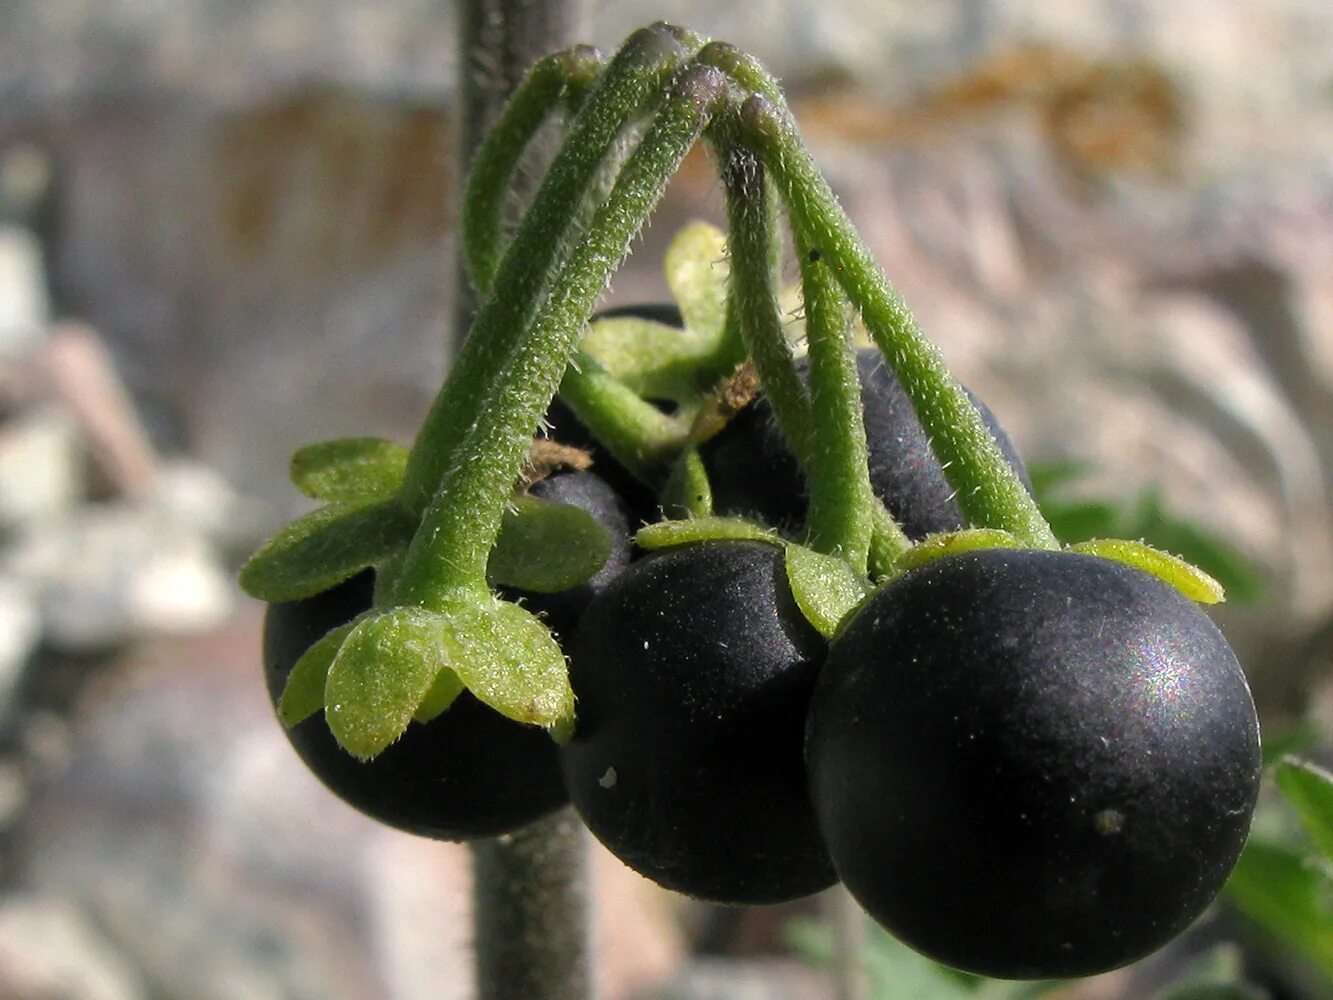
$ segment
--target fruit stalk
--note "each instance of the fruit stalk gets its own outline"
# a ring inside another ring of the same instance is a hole
[[[514,351],[504,360],[503,371],[467,412],[466,431],[408,550],[396,590],[397,603],[439,610],[487,596],[485,570],[508,498],[528,450],[531,436],[554,394],[597,299],[686,153],[697,140],[726,89],[725,77],[712,68],[695,66],[682,70],[636,151],[629,157],[612,191],[551,285],[551,292],[534,324],[523,330]],[[505,297],[512,285],[502,279],[490,301]],[[517,238],[501,267],[502,278],[519,247]],[[468,344],[479,335],[480,316]]]
[[[741,135],[766,166],[800,237],[821,253],[906,390],[970,525],[1008,531],[1032,547],[1054,549],[1059,544],[1018,476],[1012,471],[976,408],[948,370],[937,348],[922,334],[906,304],[868,252],[806,148],[775,80],[751,57],[724,43],[709,43],[699,54],[698,61],[717,67],[752,94],[739,111]]]

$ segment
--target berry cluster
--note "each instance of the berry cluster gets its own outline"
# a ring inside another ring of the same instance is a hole
[[[242,581],[270,603],[263,647],[269,689],[298,754],[337,795],[386,823],[446,840],[500,835],[571,802],[596,837],[627,864],[668,888],[723,903],[771,903],[842,883],[878,922],[924,953],[967,971],[1016,978],[1086,975],[1135,961],[1183,930],[1212,901],[1241,852],[1258,790],[1260,741],[1252,699],[1230,647],[1195,602],[1221,597],[1198,570],[1140,544],[1113,540],[1062,549],[1031,502],[1021,461],[987,407],[953,381],[868,257],[808,161],[770,79],[744,55],[663,25],[636,34],[604,70],[582,49],[538,66],[479,158],[464,219],[474,281],[489,297],[412,452],[378,441],[337,442],[298,452],[293,478],[329,505],[281,532],[248,566]],[[728,198],[729,234],[694,226],[674,243],[666,270],[679,303],[587,317],[609,271],[603,233],[641,221],[662,183],[702,131],[717,153]],[[577,109],[570,137],[507,250],[495,206],[526,140],[560,99]],[[579,217],[572,176],[591,186],[602,157],[655,92],[659,110],[578,242],[559,235]],[[766,171],[789,212],[799,264],[807,354],[798,358],[777,306],[773,206]],[[853,309],[878,348],[853,347]],[[557,444],[530,441],[539,425]]]

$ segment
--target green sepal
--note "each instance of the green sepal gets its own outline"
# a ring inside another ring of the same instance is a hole
[[[308,647],[294,665],[288,677],[277,706],[277,715],[282,725],[291,728],[324,708],[326,683],[330,667],[344,640],[356,625],[355,621],[336,627]]]
[[[581,348],[611,375],[645,398],[684,402],[697,396],[709,387],[701,382],[699,367],[702,351],[697,340],[685,331],[645,318],[623,315],[594,320],[585,333]]]
[[[890,580],[943,557],[982,549],[1023,547],[1021,543],[1012,533],[997,529],[974,528],[933,534],[918,542],[895,560]]]
[[[1310,837],[1323,855],[1333,862],[1333,774],[1309,762],[1288,756],[1276,767],[1275,776],[1278,787],[1297,810]]]
[[[1068,551],[1097,556],[1129,565],[1157,577],[1175,588],[1188,598],[1200,603],[1211,604],[1222,602],[1225,598],[1225,590],[1214,578],[1186,561],[1141,542],[1118,539],[1095,539],[1068,546]]]
[[[664,266],[666,281],[681,311],[686,328],[696,339],[713,345],[721,339],[725,320],[730,271],[726,236],[721,230],[705,222],[697,221],[686,225],[676,234],[666,252]]]
[[[451,636],[452,617],[417,607],[399,607],[372,613],[355,624],[342,643],[329,668],[325,692],[326,717],[331,731],[343,749],[360,760],[372,759],[401,736],[441,673],[450,666],[454,651]]]
[[[710,517],[713,509],[711,486],[706,468],[697,449],[691,446],[681,453],[674,464],[662,492],[661,500],[664,513],[669,518],[677,519]]]
[[[460,606],[448,610],[450,664],[471,694],[504,716],[518,722],[544,727],[555,732],[567,731],[574,718],[574,698],[563,653],[546,627],[533,614],[512,603],[488,597],[477,603]]]
[[[691,519],[664,521],[643,527],[636,535],[636,543],[645,550],[653,550],[702,541],[739,540],[758,541],[784,547],[785,541],[773,530],[740,518],[722,517],[703,517]]]
[[[503,585],[538,593],[554,593],[574,587],[588,580],[602,568],[611,551],[612,541],[610,534],[596,519],[580,508],[532,496],[518,496],[505,513],[497,540],[488,558],[487,575],[492,585]]]
[[[242,589],[251,596],[267,602],[284,602],[307,598],[324,591],[409,545],[417,523],[395,499],[369,504],[335,504],[318,509],[288,524],[270,539],[243,567],[238,578]]]
[[[306,495],[332,503],[359,503],[386,499],[396,494],[402,483],[410,452],[399,443],[379,438],[361,437],[336,439],[301,447],[293,454],[290,465],[290,477],[295,486]]]
[[[868,585],[844,560],[798,545],[792,544],[787,547],[785,563],[788,581],[793,597],[805,618],[826,638],[832,638],[849,611],[861,602],[869,591]]]
[[[465,689],[461,680],[455,671],[447,669],[440,672],[413,716],[414,721],[418,723],[427,723],[438,717],[450,708],[455,700]]]

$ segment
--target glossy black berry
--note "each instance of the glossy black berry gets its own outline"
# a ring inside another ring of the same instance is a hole
[[[518,599],[530,611],[542,617],[545,623],[562,643],[571,636],[580,615],[594,596],[630,564],[633,552],[629,511],[619,493],[598,476],[588,472],[559,472],[533,484],[528,490],[529,494],[546,500],[578,507],[593,517],[608,533],[611,539],[611,550],[604,565],[592,578],[573,588],[555,593],[540,594],[504,589],[501,596]]]
[[[931,533],[958,530],[967,526],[949,485],[902,386],[877,349],[861,349],[857,355],[872,488],[911,539],[919,539]],[[710,476],[715,513],[753,515],[776,527],[798,526],[806,514],[807,498],[806,481],[766,401],[761,397],[739,413],[700,449]],[[971,397],[1011,466],[1026,479],[1026,472],[1009,438],[984,402]],[[797,362],[802,379],[808,376],[808,359]]]
[[[589,606],[580,623],[571,654],[571,682],[579,703],[575,738],[559,752],[571,798],[594,835],[626,864],[668,888],[721,903],[769,903],[797,897],[826,888],[835,880],[808,801],[801,750],[803,723],[825,644],[799,613],[787,587],[782,549],[756,542],[724,541],[681,546],[650,555],[619,576]]]
[[[321,712],[287,730],[288,739],[306,765],[334,794],[374,819],[409,832],[446,840],[461,840],[495,835],[515,830],[567,803],[553,743],[544,731],[507,720],[465,691],[444,714],[425,724],[411,723],[402,737],[370,762],[359,762],[338,746]],[[270,604],[266,615],[263,642],[265,676],[271,699],[276,702],[298,657],[319,637],[370,607],[372,597],[373,574],[369,571],[306,601]]]
[[[1172,587],[1136,569],[1095,557],[1048,551],[991,550],[942,558],[906,575],[870,599],[833,643],[813,699],[806,741],[812,797],[834,865],[849,890],[880,923],[907,943],[945,964],[994,977],[1037,978],[1089,975],[1135,961],[1185,929],[1212,900],[1228,876],[1246,839],[1260,776],[1259,736],[1253,702],[1236,658],[1210,619]]]

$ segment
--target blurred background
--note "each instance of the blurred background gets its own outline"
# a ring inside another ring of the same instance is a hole
[[[257,658],[261,609],[232,583],[241,559],[304,503],[283,474],[292,449],[313,440],[356,433],[410,439],[447,363],[455,252],[456,7],[445,0],[334,4],[320,0],[9,0],[0,6],[0,998],[95,1000],[354,1000],[470,997],[467,850],[381,830],[326,795],[289,751],[264,695]],[[585,38],[609,49],[637,25],[663,17],[750,50],[782,77],[810,145],[865,239],[961,379],[990,403],[1031,465],[1046,508],[1066,539],[1111,533],[1147,539],[1195,559],[1228,583],[1233,597],[1216,615],[1250,674],[1269,743],[1326,758],[1333,714],[1333,7],[1321,0],[1063,0],[644,2],[588,3]],[[598,855],[598,973],[607,999],[828,997],[827,938],[812,907],[720,912],[672,897]],[[1296,873],[1290,900],[1236,892],[1167,954],[1058,994],[1086,999],[1151,997],[1189,970],[1272,998],[1333,996],[1333,903]],[[697,217],[721,220],[719,184],[703,155],[690,158],[606,303],[661,300],[660,252],[678,225]],[[960,981],[870,936],[875,997],[1018,996],[1003,986]],[[1261,834],[1298,859],[1296,825],[1275,800],[1261,816]]]

